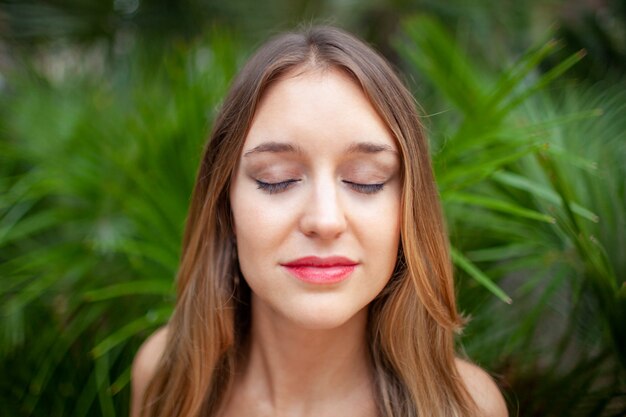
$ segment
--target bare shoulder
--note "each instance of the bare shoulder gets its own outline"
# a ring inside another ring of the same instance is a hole
[[[133,361],[131,372],[131,417],[138,417],[140,413],[141,400],[146,389],[149,383],[156,371],[161,357],[165,348],[168,332],[167,325],[159,329],[150,336],[142,345],[138,351]]]
[[[503,397],[499,389],[491,377],[483,370],[479,367],[461,359],[456,358],[456,363],[459,373],[469,393],[478,407],[482,417],[508,417],[508,411]]]

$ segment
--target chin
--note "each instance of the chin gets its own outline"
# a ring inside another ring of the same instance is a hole
[[[341,329],[351,325],[365,325],[367,319],[366,308],[356,309],[351,309],[339,308],[335,306],[315,305],[306,307],[302,306],[288,315],[288,319],[297,326],[303,329],[310,330],[328,330]]]

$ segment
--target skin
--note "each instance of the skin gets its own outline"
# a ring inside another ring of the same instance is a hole
[[[288,416],[292,417],[349,415],[377,416],[366,346],[367,305],[377,296],[388,281],[395,265],[400,235],[400,161],[394,139],[359,87],[345,73],[330,69],[293,72],[274,84],[263,97],[248,134],[231,186],[230,202],[232,207],[239,261],[243,277],[252,290],[252,326],[248,355],[221,412],[222,416]],[[314,284],[297,279],[284,267],[285,263],[306,256],[339,256],[353,260],[357,266],[346,280],[332,284]],[[459,360],[458,367],[468,389],[486,416],[507,416],[506,407],[496,386],[481,369]],[[167,330],[161,330],[142,347],[133,366],[133,395],[132,416],[138,416],[138,403],[165,343]]]

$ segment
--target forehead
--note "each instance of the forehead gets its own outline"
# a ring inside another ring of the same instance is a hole
[[[286,74],[268,88],[261,99],[244,145],[244,152],[267,141],[294,142],[302,149],[319,149],[341,145],[349,146],[353,142],[367,142],[384,144],[396,150],[396,143],[388,127],[355,80],[342,70],[331,68],[307,70],[296,69]]]

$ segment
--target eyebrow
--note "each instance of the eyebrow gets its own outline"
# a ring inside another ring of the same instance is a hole
[[[272,153],[295,153],[299,154],[303,153],[301,148],[289,143],[269,141],[261,144],[245,152],[243,156],[246,157],[254,154],[267,152]],[[357,153],[374,154],[384,152],[390,152],[397,155],[397,151],[387,144],[383,144],[371,142],[357,142],[348,146],[347,153],[353,154]]]
[[[391,145],[369,142],[358,142],[350,145],[347,150],[348,153],[359,153],[374,154],[384,152],[390,152],[396,154],[398,153],[390,146]]]
[[[302,153],[302,150],[300,148],[289,143],[275,142],[265,142],[255,147],[250,150],[245,152],[243,156],[245,157],[249,156],[253,154],[266,152],[273,153]]]

